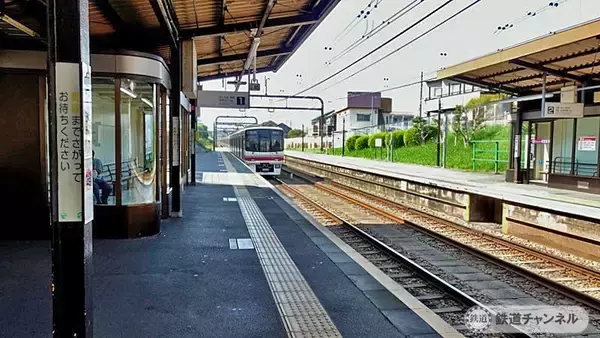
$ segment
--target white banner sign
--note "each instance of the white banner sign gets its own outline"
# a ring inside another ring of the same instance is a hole
[[[76,63],[56,63],[56,135],[58,158],[58,222],[71,222],[82,221],[83,207],[81,189],[83,184],[87,187],[93,187],[93,176],[90,169],[89,173],[83,169],[84,158],[82,141],[84,140],[82,133],[80,85],[80,65]],[[89,139],[91,148],[91,124]],[[89,165],[91,169],[91,159]],[[81,176],[85,172],[85,177]]]
[[[545,104],[545,108],[543,112],[542,117],[553,118],[574,118],[583,117],[584,111],[584,107],[583,103],[564,103],[548,102]]]
[[[597,140],[595,136],[585,136],[583,137],[579,137],[578,140],[578,150],[581,151],[596,151],[596,142]]]
[[[249,108],[249,93],[245,92],[238,92],[216,91],[198,91],[197,107],[201,107],[222,108],[245,109]]]
[[[381,138],[377,138],[376,140],[375,138],[375,147],[379,147],[378,148],[382,147],[382,140]]]

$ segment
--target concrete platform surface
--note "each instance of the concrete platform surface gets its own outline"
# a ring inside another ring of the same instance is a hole
[[[320,325],[344,337],[398,337],[417,336],[440,337],[433,329],[388,292],[362,268],[320,232],[306,219],[232,156],[214,152],[197,154],[198,185],[186,187],[183,202],[183,218],[175,218],[164,221],[160,235],[142,239],[94,241],[93,312],[95,337],[286,337],[290,331],[299,331],[306,325]],[[0,242],[0,337],[47,337],[51,336],[50,255],[49,242]],[[280,316],[287,311],[297,311],[299,306],[312,312],[293,316]],[[315,298],[311,300],[294,299],[297,295]],[[285,282],[285,274],[294,278]],[[275,246],[284,251],[271,251]],[[282,273],[271,273],[279,268]]]
[[[577,215],[600,220],[600,199],[598,195],[581,192],[550,188],[537,185],[521,185],[505,182],[503,175],[470,172],[411,164],[386,162],[360,158],[346,157],[290,151],[285,151],[286,155],[308,160],[326,163],[351,169],[364,171],[425,184],[439,186],[443,188],[477,194],[511,202],[532,206],[538,206],[550,210],[555,210],[568,214]]]

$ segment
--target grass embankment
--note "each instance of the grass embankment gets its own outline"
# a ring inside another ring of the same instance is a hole
[[[484,143],[475,143],[477,151],[482,150],[486,152],[478,152],[475,158],[479,159],[494,160],[496,143],[490,141],[499,141],[499,160],[507,162],[508,158],[510,132],[509,127],[499,126],[492,126],[483,129],[476,133],[474,137],[474,141],[488,141]],[[423,145],[409,146],[404,146],[394,150],[393,160],[395,162],[415,164],[431,166],[436,166],[437,160],[437,146],[436,141],[429,141]],[[473,166],[472,158],[473,154],[473,144],[465,146],[461,139],[455,140],[454,133],[450,133],[448,136],[447,146],[448,144],[446,165],[448,168],[473,171]],[[350,150],[346,149],[345,156],[380,160],[388,160],[388,149],[376,149],[369,148],[358,150]],[[478,162],[476,164],[476,171],[485,172],[494,172],[495,167],[493,162]],[[341,148],[327,149],[328,154],[341,155]],[[507,169],[507,163],[499,163],[498,170],[501,173]],[[318,153],[320,149],[305,149],[305,151]],[[299,151],[301,149],[290,149]]]

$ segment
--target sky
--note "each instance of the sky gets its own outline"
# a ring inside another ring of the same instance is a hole
[[[343,82],[337,82],[401,46],[474,1],[470,0],[455,0],[441,10],[361,62],[328,81],[302,94],[321,96],[325,103],[325,111],[344,108],[346,104],[346,96],[348,91],[378,91],[409,83],[419,81],[421,71],[425,72],[425,78],[434,77],[436,71],[498,50],[600,17],[600,0],[482,0],[467,11],[372,67]],[[333,60],[330,65],[325,63],[357,41],[373,27],[378,25],[414,0],[342,0],[278,72],[256,75],[264,92],[265,76],[268,80],[268,93],[290,95],[298,93],[348,65],[380,45],[448,0],[423,0],[421,4],[398,20],[386,25],[384,29],[342,57]],[[223,109],[201,108],[200,120],[211,129],[215,118],[220,115],[256,116],[261,122],[269,120],[286,123],[294,128],[310,125],[310,120],[319,115],[318,111],[263,110],[249,109],[244,112]],[[384,97],[390,97],[393,101],[393,111],[418,113],[419,99],[419,85],[382,93]],[[202,82],[203,90],[233,90],[233,85],[224,86],[221,80]],[[360,11],[365,9],[371,11],[366,19],[355,20],[351,30],[344,30],[354,19]],[[288,106],[304,106],[319,107],[318,102],[296,101],[288,101]],[[512,23],[512,28],[498,32],[498,27]],[[276,101],[270,103],[264,100],[260,105],[286,105]],[[549,2],[559,2],[559,7],[549,7]],[[535,12],[536,16],[528,16],[527,12]],[[243,85],[239,90],[248,90]],[[377,8],[372,7],[379,1]]]

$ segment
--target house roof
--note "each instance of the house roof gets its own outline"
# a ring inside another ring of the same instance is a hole
[[[437,80],[449,79],[482,87],[518,95],[528,95],[542,92],[543,86],[543,76],[546,72],[546,88],[550,91],[558,90],[565,85],[574,83],[592,85],[600,83],[600,18],[562,31],[554,32],[548,35],[471,60],[439,71],[437,75]]]
[[[262,26],[262,31],[257,33],[260,38],[256,62],[257,72],[277,71],[299,47],[337,4],[339,0],[217,0],[89,0],[89,15],[91,48],[93,52],[126,49],[152,53],[161,56],[166,62],[170,62],[170,45],[176,40],[194,39],[197,53],[199,80],[207,80],[240,74],[250,50],[253,31]],[[46,3],[41,0],[7,2],[0,12],[24,25],[29,34],[0,19],[0,47],[10,49],[29,49],[46,50]]]

